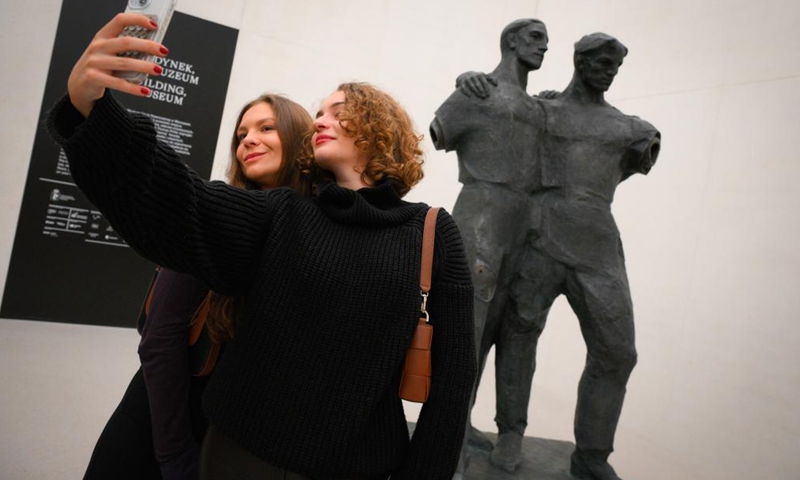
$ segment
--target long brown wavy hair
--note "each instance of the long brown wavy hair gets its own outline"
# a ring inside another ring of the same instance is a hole
[[[297,161],[300,156],[304,141],[313,127],[313,120],[307,111],[298,104],[281,95],[271,94],[264,94],[245,105],[238,115],[231,141],[230,162],[226,173],[228,182],[233,186],[245,189],[261,189],[262,186],[247,178],[236,155],[239,141],[236,129],[240,124],[245,113],[254,106],[260,103],[268,103],[272,109],[276,119],[276,129],[281,142],[282,154],[282,161],[277,175],[276,184],[269,187],[289,187],[303,194],[310,194],[310,180],[300,172]],[[206,322],[206,327],[212,340],[218,343],[230,341],[234,335],[236,321],[243,306],[243,300],[239,297],[222,295],[210,290],[206,300],[209,304],[209,312]]]
[[[346,134],[355,138],[355,145],[370,159],[361,174],[362,182],[371,184],[386,178],[391,178],[398,194],[402,197],[423,178],[423,152],[419,145],[423,137],[415,132],[411,118],[402,106],[388,94],[367,83],[343,83],[336,90],[345,93],[345,103],[339,114],[339,121]],[[314,159],[310,132],[304,141],[302,154],[299,160],[301,171],[316,182],[322,180],[332,180],[332,174],[318,166]]]

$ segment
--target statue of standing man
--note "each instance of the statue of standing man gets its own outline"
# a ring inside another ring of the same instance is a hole
[[[575,419],[576,448],[571,460],[570,473],[578,480],[619,480],[608,461],[625,395],[627,381],[636,362],[632,304],[620,238],[610,208],[618,184],[634,173],[647,174],[655,162],[660,148],[660,134],[652,125],[636,117],[625,115],[605,101],[604,94],[610,87],[628,51],[618,40],[606,34],[596,33],[584,37],[575,44],[573,79],[563,93],[551,100],[536,100],[542,116],[530,124],[529,134],[536,139],[538,151],[526,161],[538,171],[531,176],[539,182],[527,195],[527,213],[516,220],[525,224],[524,244],[510,284],[504,322],[516,326],[517,334],[509,347],[519,352],[521,374],[511,376],[512,381],[526,381],[529,390],[535,364],[536,346],[552,302],[563,293],[578,317],[587,349],[586,365],[580,382]],[[499,461],[492,464],[512,471],[519,464],[519,453],[506,449]],[[500,414],[501,395],[517,395],[523,385],[501,386],[498,364],[498,418]],[[499,447],[504,436],[499,421],[500,434]],[[527,398],[516,400],[527,406]],[[494,97],[495,91],[489,89],[489,98]]]
[[[525,429],[532,368],[521,366],[532,358],[531,354],[510,347],[519,333],[506,320],[510,290],[525,243],[525,220],[529,214],[530,192],[540,189],[540,167],[537,163],[539,142],[535,133],[543,128],[544,115],[541,105],[526,92],[529,73],[541,66],[548,42],[547,30],[541,20],[523,19],[510,23],[501,34],[501,61],[492,74],[494,87],[490,98],[483,99],[457,89],[437,111],[429,132],[437,149],[456,150],[459,164],[459,181],[464,184],[452,212],[463,237],[475,287],[476,344],[480,372],[492,346],[496,346],[497,384],[497,421],[500,432],[499,440],[492,453],[491,461],[506,465],[505,456],[519,456],[522,436]],[[461,472],[465,467],[465,452],[462,452]]]

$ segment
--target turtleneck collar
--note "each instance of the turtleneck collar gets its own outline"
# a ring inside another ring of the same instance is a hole
[[[403,201],[398,194],[390,178],[378,182],[373,186],[354,190],[342,187],[333,182],[323,184],[319,186],[319,194],[316,200],[324,212],[332,219],[338,223],[357,225],[366,225],[385,226],[401,224],[406,222],[423,208],[424,204],[414,204]]]

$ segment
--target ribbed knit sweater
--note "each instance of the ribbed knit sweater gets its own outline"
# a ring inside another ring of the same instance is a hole
[[[149,118],[131,114],[108,93],[85,120],[64,96],[48,116],[49,132],[65,149],[74,181],[134,249],[157,264],[196,276],[221,293],[246,295],[246,315],[209,383],[203,401],[208,418],[223,433],[266,462],[317,479],[372,478],[390,474],[392,480],[451,479],[462,442],[475,371],[472,285],[460,235],[452,217],[442,210],[437,220],[433,280],[428,308],[434,330],[432,388],[410,442],[398,389],[403,361],[418,319],[420,306],[419,283],[422,232],[427,205],[402,202],[390,181],[356,191],[328,184],[312,199],[288,190],[248,191],[201,179],[167,146],[159,142]]]

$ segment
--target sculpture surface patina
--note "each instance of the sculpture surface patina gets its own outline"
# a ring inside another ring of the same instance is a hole
[[[510,472],[518,469],[535,362],[537,343],[554,300],[564,293],[578,318],[587,350],[586,366],[580,381],[574,427],[576,446],[570,462],[570,474],[580,480],[614,480],[619,478],[608,463],[629,377],[636,361],[632,304],[619,233],[610,210],[617,184],[636,173],[647,174],[655,163],[660,147],[660,133],[643,119],[623,114],[603,99],[629,50],[609,34],[596,33],[584,37],[575,44],[573,80],[562,93],[548,99],[518,95],[527,82],[512,82],[499,66],[490,76],[466,74],[459,77],[460,87],[437,112],[430,131],[437,149],[457,150],[462,188],[453,213],[462,230],[476,288],[475,312],[479,365],[482,369],[491,346],[495,347],[498,440],[488,459],[493,466]]]

